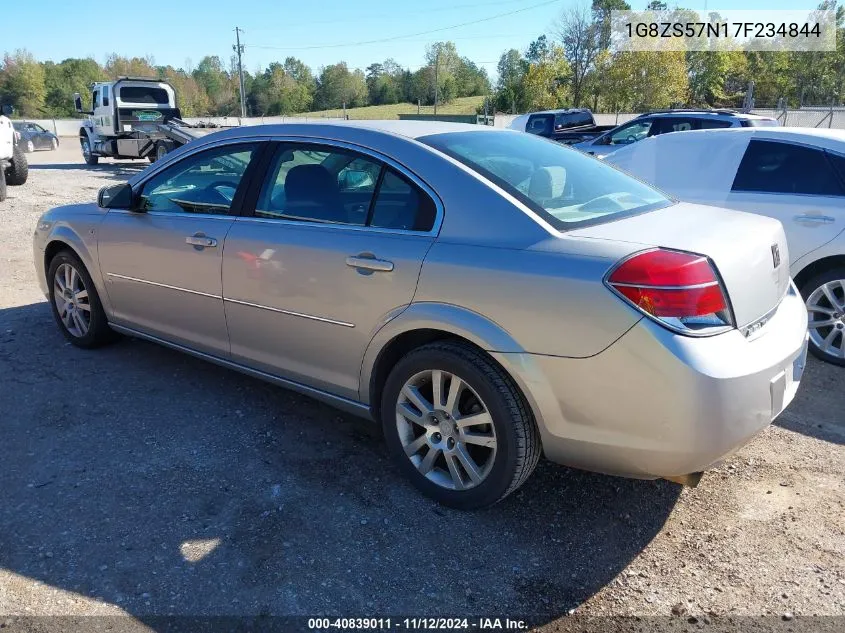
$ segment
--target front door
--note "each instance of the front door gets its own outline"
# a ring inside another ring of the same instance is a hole
[[[136,191],[135,210],[110,210],[100,228],[99,259],[113,313],[113,322],[201,351],[225,357],[230,353],[222,297],[221,268],[223,245],[243,195],[244,175],[258,148],[255,143],[239,143],[198,152],[166,167],[141,184]]]
[[[377,328],[412,302],[422,262],[433,241],[438,217],[436,203],[414,178],[372,157],[335,146],[281,145],[270,165],[253,217],[236,218],[227,238],[223,259],[223,290],[233,360],[357,401],[362,357]]]

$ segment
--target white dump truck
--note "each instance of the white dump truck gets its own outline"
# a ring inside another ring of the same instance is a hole
[[[5,201],[7,194],[7,185],[15,186],[24,184],[28,177],[28,164],[24,152],[17,142],[18,134],[14,129],[11,121],[8,117],[12,114],[12,106],[4,105],[0,111],[0,201]]]
[[[158,79],[138,77],[121,77],[115,81],[93,83],[91,90],[93,110],[84,112],[80,93],[74,95],[75,107],[77,111],[88,116],[78,131],[83,156],[87,164],[96,165],[101,157],[147,159],[152,162],[161,158],[170,151],[208,132],[209,125],[192,125],[182,120],[174,89],[169,83]]]

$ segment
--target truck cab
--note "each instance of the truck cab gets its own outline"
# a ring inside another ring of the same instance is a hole
[[[90,115],[80,130],[80,140],[84,157],[89,164],[95,164],[98,158],[105,156],[119,158],[156,158],[158,145],[170,150],[166,136],[161,127],[182,118],[176,102],[176,94],[171,85],[158,79],[134,77],[122,77],[115,81],[94,83],[91,88],[92,110],[87,112],[83,111],[81,95],[75,94],[76,111]]]

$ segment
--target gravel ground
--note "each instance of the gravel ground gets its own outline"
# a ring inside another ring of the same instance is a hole
[[[392,467],[377,428],[302,397],[146,342],[130,340],[90,353],[65,344],[36,285],[31,258],[31,232],[38,215],[54,205],[92,200],[101,186],[127,177],[145,165],[127,162],[85,167],[71,138],[58,151],[33,154],[30,180],[0,205],[0,574],[0,614],[10,617],[37,615],[129,615],[156,630],[154,615],[446,615],[519,617],[550,631],[566,627],[569,612],[591,616],[659,616],[679,622],[769,614],[773,624],[793,615],[845,615],[845,370],[811,360],[797,399],[777,422],[690,490],[662,481],[633,481],[581,472],[543,463],[523,489],[492,509],[475,513],[452,512],[419,496]]]

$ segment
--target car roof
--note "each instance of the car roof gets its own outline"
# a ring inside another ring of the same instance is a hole
[[[244,126],[228,129],[213,135],[216,138],[237,138],[264,134],[271,135],[290,135],[301,134],[318,137],[328,135],[327,138],[333,138],[337,134],[356,131],[378,135],[386,134],[414,139],[434,134],[468,132],[509,133],[514,131],[501,128],[495,128],[491,126],[437,121],[401,120],[357,120],[353,121],[325,119],[325,120]]]
[[[732,117],[744,119],[771,119],[771,117],[750,113],[739,112],[728,110],[702,110],[690,109],[688,110],[680,109],[668,111],[658,111],[649,113],[645,113],[636,118],[655,117],[667,117],[676,116],[709,117],[713,116],[724,117]]]
[[[808,128],[768,127],[738,127],[693,131],[675,132],[654,136],[626,146],[608,155],[605,160],[674,195],[683,198],[685,193],[706,190],[717,192],[729,191],[739,165],[750,140],[770,140],[803,144],[819,148],[845,153],[845,130]]]

